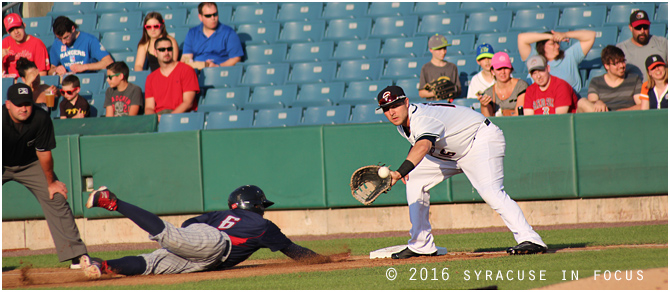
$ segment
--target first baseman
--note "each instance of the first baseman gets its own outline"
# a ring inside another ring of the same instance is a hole
[[[406,183],[406,193],[412,227],[410,231],[411,238],[408,242],[408,247],[400,252],[392,254],[392,258],[399,259],[421,256],[431,256],[437,254],[429,220],[430,188],[458,173],[464,173],[486,203],[500,214],[507,227],[511,230],[518,245],[507,249],[508,254],[530,254],[546,252],[547,247],[540,237],[527,222],[522,211],[515,201],[508,196],[503,187],[503,159],[505,151],[505,141],[502,131],[481,114],[468,108],[445,103],[410,104],[402,88],[395,86],[389,86],[378,93],[378,102],[385,115],[391,123],[397,126],[399,133],[411,143],[412,147],[406,159],[396,171],[392,171],[392,185],[401,180]]]

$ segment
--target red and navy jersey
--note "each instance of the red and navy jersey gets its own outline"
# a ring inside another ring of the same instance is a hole
[[[207,213],[187,220],[182,224],[182,228],[194,223],[204,223],[214,227],[224,232],[230,237],[232,244],[232,248],[228,259],[218,268],[223,268],[235,266],[249,257],[260,248],[268,248],[272,251],[275,252],[285,248],[292,244],[291,240],[287,238],[275,224],[256,213],[250,211],[239,209],[218,211]]]

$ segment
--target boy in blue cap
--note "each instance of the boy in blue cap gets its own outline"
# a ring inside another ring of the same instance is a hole
[[[491,71],[491,61],[493,56],[495,52],[493,48],[490,44],[484,43],[477,46],[476,51],[476,60],[482,69],[479,73],[472,77],[470,81],[467,96],[469,98],[477,99],[479,95],[494,84],[495,80],[493,75]]]

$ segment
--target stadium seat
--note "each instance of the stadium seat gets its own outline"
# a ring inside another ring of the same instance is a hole
[[[106,13],[101,14],[98,21],[98,25],[96,31],[102,33],[110,31],[136,31],[137,29],[141,29],[141,24],[143,23],[142,12],[138,11],[134,11],[132,12]]]
[[[49,51],[55,39],[55,36],[51,34],[47,34],[44,38],[40,38],[44,44],[47,49],[47,53]]]
[[[174,37],[178,44],[180,49],[180,52],[182,52],[183,46],[183,44],[190,28],[186,27],[179,27],[175,28],[172,28],[168,30],[168,34],[173,37]]]
[[[459,75],[459,79],[461,86],[462,92],[461,96],[467,95],[468,83],[469,79],[478,72],[480,68],[476,61],[476,55],[464,55],[462,56],[458,55],[456,56],[446,56],[445,59],[446,60],[457,65]]]
[[[150,70],[146,70],[142,71],[130,71],[129,74],[128,78],[128,82],[132,83],[138,86],[142,89],[142,93],[143,91],[144,93],[146,80],[148,76],[151,72]],[[106,81],[105,84],[109,84]]]
[[[7,99],[7,91],[10,86],[14,84],[14,78],[8,77],[4,77],[6,78],[2,78],[2,95],[1,93],[3,104]]]
[[[592,48],[603,48],[610,44],[614,46],[617,42],[618,34],[618,28],[614,26],[606,26],[602,27],[592,28],[596,33],[595,41]]]
[[[299,124],[301,120],[302,116],[302,108],[286,108],[282,109],[271,109],[259,110],[256,114],[254,123],[253,127],[286,127],[295,126]]]
[[[126,12],[136,10],[138,6],[138,2],[96,2],[96,5],[93,11],[99,14],[103,13]]]
[[[377,58],[379,56],[381,45],[381,39],[368,39],[366,40],[342,40],[338,42],[337,46],[334,51],[333,55],[333,59],[339,60],[348,59],[354,59],[358,58],[369,59]]]
[[[587,2],[551,2],[553,3],[549,4],[549,7],[554,7],[561,8],[572,7],[589,6],[589,3]]]
[[[372,17],[391,16],[397,16],[408,15],[412,13],[414,9],[414,2],[371,2],[368,12],[368,16]]]
[[[492,33],[480,34],[477,40],[476,45],[487,43],[493,46],[495,52],[499,52],[503,51],[509,53],[518,51],[518,45],[517,41],[518,33],[513,32],[511,33]]]
[[[124,62],[132,69],[135,63],[136,53],[137,52],[129,51],[125,51],[123,52],[110,52],[110,53],[115,61],[120,61]]]
[[[296,42],[313,42],[320,41],[324,34],[326,24],[325,20],[313,20],[309,21],[298,21],[288,22],[284,23],[279,36],[279,42],[287,42],[291,43]]]
[[[231,21],[233,24],[252,23],[263,23],[273,21],[275,20],[277,15],[278,7],[276,3],[262,3],[264,4],[244,5],[240,5],[236,6]]]
[[[52,16],[44,16],[42,17],[36,17],[24,18],[22,19],[24,23],[25,27],[25,33],[36,36],[41,38],[51,33],[52,25]]]
[[[97,21],[98,16],[94,13],[90,13],[88,14],[71,14],[65,15],[71,20],[78,26],[78,30],[83,31],[89,33],[96,33]],[[63,14],[61,14],[54,16],[57,17]]]
[[[370,34],[372,23],[372,18],[362,17],[360,18],[348,19],[338,19],[330,20],[326,29],[323,40],[362,40],[367,39]]]
[[[233,9],[232,6],[226,5],[220,5],[220,2],[217,6],[219,18],[220,22],[225,24],[231,26],[230,21],[232,17],[232,13]],[[186,21],[186,27],[198,26],[201,22],[198,16],[199,15],[197,7],[193,7],[195,8],[190,8]]]
[[[216,111],[214,112],[209,112],[206,117],[205,128],[206,130],[221,129],[248,128],[253,126],[254,111]]]
[[[447,47],[447,55],[464,55],[474,53],[473,49],[475,46],[475,34],[460,34],[458,35],[451,35],[445,36],[448,42],[448,43],[452,45]],[[423,56],[432,56],[426,45],[426,47]]]
[[[326,4],[322,18],[326,19],[347,18],[352,18],[357,19],[367,15],[368,8],[369,2],[326,2]]]
[[[605,24],[610,25],[628,25],[630,17],[633,11],[642,10],[646,12],[651,18],[654,14],[655,8],[656,8],[654,3],[635,3],[633,4],[630,3],[626,4],[621,4],[611,5],[609,13]]]
[[[378,17],[374,19],[374,24],[372,28],[370,36],[373,37],[379,37],[383,38],[388,37],[410,37],[414,35],[417,30],[418,24],[418,16],[414,15],[407,16]]]
[[[337,73],[336,80],[340,81],[365,80],[378,80],[380,77],[383,70],[384,59],[363,59],[359,60],[346,60],[341,62],[339,69]]]
[[[585,78],[584,83],[584,87],[588,88],[588,83],[586,83],[595,77],[601,76],[607,73],[606,69],[603,67],[601,68],[593,69],[589,70],[588,77],[589,78]]]
[[[456,98],[458,99],[454,99],[452,103],[456,105],[467,107],[469,107],[474,110],[479,111],[481,107],[481,105],[478,99],[472,98]]]
[[[242,24],[238,26],[236,31],[242,43],[253,44],[269,43],[273,43],[277,42],[279,36],[280,28],[280,24],[276,22],[268,22],[270,23],[250,24]]]
[[[54,2],[50,12],[46,14],[55,18],[61,15],[66,15],[75,13],[80,14],[86,14],[90,13],[94,10],[96,2]]]
[[[344,90],[345,86],[344,82],[331,82],[329,83],[320,83],[304,84],[300,85],[300,90],[295,101],[292,102],[291,107],[299,107],[322,106],[332,105],[344,97]]]
[[[602,49],[591,49],[579,65],[580,70],[581,69],[595,69],[602,68],[602,66],[601,53]]]
[[[313,62],[297,63],[293,64],[289,78],[287,83],[305,83],[326,82],[330,82],[335,76],[337,69],[337,61],[324,61],[322,62]]]
[[[60,78],[60,76],[58,75],[48,75],[44,76],[40,76],[40,84],[44,84],[51,85],[58,87],[61,87]],[[6,91],[2,93],[6,95]]]
[[[475,1],[471,2],[462,2],[461,5],[457,11],[467,13],[479,12],[494,11],[499,11],[505,9],[506,3],[504,2],[478,2]]]
[[[287,60],[293,62],[318,61],[327,61],[332,57],[334,48],[334,41],[323,41],[320,42],[295,43],[291,45],[288,54]]]
[[[79,73],[76,75],[80,81],[80,90],[81,94],[89,94],[89,95],[101,93],[103,88],[103,83],[105,83],[106,71],[100,71],[96,73]]]
[[[205,97],[201,104],[198,105],[198,112],[230,111],[244,108],[249,99],[250,93],[250,87],[235,87],[233,88],[212,88],[207,90]]]
[[[420,37],[400,38],[389,38],[385,40],[380,53],[380,57],[388,58],[391,57],[413,57],[422,56],[427,50],[428,36],[418,36]]]
[[[507,32],[511,24],[513,12],[511,11],[492,11],[490,12],[476,12],[470,14],[466,24],[465,32],[470,33],[486,33]]]
[[[654,20],[656,22],[666,23],[667,25],[668,19],[668,3],[666,2],[664,3],[660,3],[656,12],[656,14]]]
[[[294,83],[289,85],[259,86],[254,88],[249,101],[244,107],[245,110],[271,109],[272,108],[284,108],[291,104],[297,95],[297,90],[298,86]]]
[[[409,78],[420,77],[421,70],[422,66],[430,61],[432,57],[406,57],[402,58],[389,58],[386,67],[384,71],[383,77],[387,79],[394,79]]]
[[[420,24],[418,28],[417,35],[426,35],[431,36],[435,34],[452,35],[459,35],[463,30],[465,23],[466,15],[463,13],[455,13],[453,14],[435,14],[422,16]]]
[[[348,123],[379,123],[388,122],[388,120],[381,110],[377,111],[378,104],[357,104],[352,109],[351,119]]]
[[[137,48],[139,42],[142,37],[142,30],[134,30],[130,31],[112,31],[103,33],[101,43],[108,52],[123,52],[128,51],[135,52]]]
[[[396,80],[395,85],[401,87],[405,93],[406,96],[411,99],[419,99],[420,97],[418,93],[420,83],[419,77],[418,77],[413,78]]]
[[[276,44],[250,45],[246,45],[245,52],[245,57],[244,64],[264,64],[282,62],[284,61],[287,53],[287,44],[278,43]]]
[[[505,9],[516,11],[526,9],[541,9],[548,6],[546,3],[538,2],[507,2],[507,4],[505,7]]]
[[[166,28],[182,27],[186,26],[187,12],[186,8],[171,8],[173,9],[161,10],[148,10],[144,12],[143,17],[150,12],[157,12],[161,14],[163,18]],[[144,3],[148,2],[140,2],[140,7]]]
[[[380,80],[378,81],[354,81],[349,83],[346,89],[345,94],[343,98],[336,103],[341,104],[349,104],[353,105],[364,104],[377,104],[377,95],[379,91],[388,86],[393,85],[391,80]]]
[[[87,97],[91,99],[87,99],[89,103],[91,114],[90,112],[90,117],[104,117],[106,114],[106,110],[104,106],[105,97],[106,97],[104,93],[97,93],[93,94],[88,94],[82,95],[86,98]],[[58,116],[60,115],[55,115]]]
[[[153,11],[165,10],[174,9],[180,9],[177,6],[178,3],[162,2],[140,2],[138,7],[134,9],[146,12]]]
[[[278,63],[274,64],[268,64],[250,65],[246,66],[246,70],[242,78],[241,84],[245,86],[277,85],[283,85],[288,77],[289,71],[289,64],[285,63]]]
[[[282,22],[289,21],[309,20],[313,20],[320,19],[323,9],[323,2],[301,2],[297,3],[282,3],[280,6],[277,17],[277,20]]]
[[[548,8],[544,9],[537,9],[517,10],[511,25],[510,31],[520,32],[535,31],[546,31],[553,30],[558,23],[559,14],[560,12],[558,8]]]
[[[174,132],[181,131],[202,130],[204,126],[205,113],[199,112],[186,112],[188,113],[167,114],[163,114],[158,125],[158,132]]]
[[[303,114],[303,125],[315,125],[338,124],[342,124],[348,122],[350,114],[351,109],[351,105],[339,105],[335,106],[311,107],[306,108]]]
[[[237,86],[240,82],[242,77],[243,67],[244,66],[238,65],[237,66],[223,67],[211,67],[203,68],[200,73],[199,78],[199,82],[200,86],[205,88],[214,87],[233,87]]]
[[[460,4],[459,2],[416,2],[413,14],[421,15],[434,14],[446,14],[451,13],[455,11],[459,8]]]
[[[572,7],[564,8],[559,20],[557,27],[559,29],[588,28],[599,27],[603,25],[606,19],[607,10],[607,6],[603,5],[598,6]]]

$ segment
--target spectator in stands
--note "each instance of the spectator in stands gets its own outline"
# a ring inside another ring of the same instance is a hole
[[[485,43],[477,46],[476,51],[477,55],[476,60],[482,69],[481,71],[474,76],[470,81],[468,89],[467,98],[478,99],[481,94],[487,89],[491,87],[495,83],[495,79],[491,69],[491,60],[495,53],[493,47],[489,44]]]
[[[668,92],[668,71],[667,64],[660,55],[650,55],[645,62],[645,66],[647,69],[647,81],[643,83],[641,95],[640,97],[642,110],[668,108],[668,100],[667,96]]]
[[[134,71],[151,70],[152,72],[159,68],[159,65],[154,48],[154,44],[157,39],[163,37],[168,37],[171,41],[174,49],[173,56],[174,61],[178,61],[179,51],[179,46],[175,38],[167,34],[167,32],[162,15],[157,12],[149,12],[144,19],[144,24],[143,35],[138,44],[137,53],[135,60]]]
[[[527,89],[524,102],[524,115],[541,115],[558,114],[575,113],[578,99],[574,89],[564,80],[550,74],[550,68],[544,56],[536,55],[531,57],[526,61],[527,69],[534,81]]]
[[[160,68],[148,75],[145,86],[145,114],[158,114],[159,122],[161,114],[170,113],[181,113],[196,110],[197,104],[195,97],[200,90],[196,74],[194,69],[183,63],[174,61],[173,56],[173,45],[171,40],[166,37],[156,39],[155,46],[160,66]]]
[[[594,43],[596,35],[595,31],[585,30],[580,30],[564,32],[553,31],[542,33],[533,32],[523,33],[518,34],[518,48],[522,60],[525,61],[531,56],[537,54],[544,56],[552,70],[552,75],[561,78],[570,84],[577,93],[582,89],[581,79],[578,66],[592,47]],[[564,41],[567,42],[570,38],[579,40],[565,51],[560,49],[560,43]],[[535,52],[530,45],[535,42]]]
[[[25,84],[13,84],[6,93],[7,99],[2,110],[2,162],[3,166],[2,181],[3,185],[9,181],[15,181],[25,186],[33,194],[40,204],[52,236],[58,258],[60,262],[72,260],[71,269],[79,269],[79,258],[87,253],[86,246],[82,241],[70,207],[67,201],[67,187],[63,182],[59,181],[54,171],[54,162],[51,151],[56,145],[53,125],[48,113],[39,108],[34,108],[31,88]],[[11,206],[16,209],[22,206]],[[4,193],[4,195],[16,195]]]
[[[21,56],[16,63],[16,69],[23,83],[29,86],[33,95],[33,104],[48,112],[50,111],[46,104],[46,97],[47,93],[52,93],[57,96],[58,94],[58,89],[55,85],[41,84],[40,72],[35,63]]]
[[[217,3],[211,2],[203,2],[198,5],[199,20],[203,23],[190,29],[184,41],[184,51],[181,60],[194,68],[199,69],[207,67],[232,66],[239,62],[244,54],[240,40],[234,29],[219,22]]]
[[[68,72],[77,73],[88,72],[92,72],[104,69],[113,62],[111,55],[107,52],[96,37],[85,32],[78,31],[75,23],[66,16],[60,16],[53,21],[53,31],[56,37],[51,47],[49,54],[50,60],[52,65],[49,71],[49,75],[62,75]]]
[[[639,75],[646,82],[647,76],[643,70],[646,58],[651,55],[657,54],[661,56],[663,60],[667,60],[668,52],[668,45],[667,38],[649,34],[650,28],[650,23],[649,18],[646,12],[642,10],[638,10],[631,13],[630,17],[629,28],[632,34],[631,38],[615,45],[624,51],[627,61],[627,72]]]
[[[419,96],[431,100],[437,100],[433,92],[424,89],[425,85],[436,80],[440,77],[444,76],[456,84],[457,91],[454,97],[459,97],[461,93],[461,85],[459,79],[458,69],[456,65],[445,60],[444,59],[447,51],[447,47],[451,46],[443,35],[436,34],[429,39],[428,46],[432,56],[430,61],[422,66],[420,75]]]
[[[624,53],[619,47],[609,45],[601,51],[601,59],[606,71],[604,75],[591,78],[588,90],[588,97],[579,99],[577,112],[598,112],[628,110],[641,110],[640,94],[642,89],[642,78],[635,74],[630,74],[626,73],[626,61]]]
[[[106,110],[106,117],[131,116],[142,114],[144,106],[144,100],[142,90],[139,86],[128,82],[129,68],[125,62],[116,62],[111,64],[107,68],[107,81],[110,87],[106,90],[104,106]]]
[[[528,85],[526,81],[510,77],[514,70],[508,54],[504,52],[496,52],[491,61],[491,69],[496,81],[493,86],[485,90],[483,94],[479,96],[482,114],[487,117],[494,116],[518,116],[517,108],[524,105],[524,99]]]
[[[63,99],[60,103],[60,119],[75,118],[81,118],[90,117],[90,106],[86,99],[79,95],[80,89],[80,79],[75,75],[68,75],[63,78],[61,92]]]
[[[16,63],[19,58],[23,57],[35,63],[41,76],[46,75],[50,67],[48,53],[45,45],[39,38],[29,35],[25,32],[25,25],[19,15],[15,13],[10,13],[4,19],[4,25],[10,36],[2,39],[2,59],[3,77],[7,77],[18,78],[18,72],[16,68]]]

